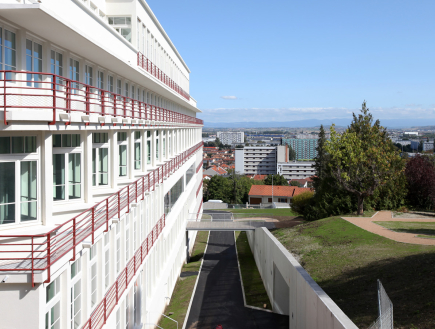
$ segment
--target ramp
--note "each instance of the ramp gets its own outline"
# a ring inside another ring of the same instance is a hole
[[[229,212],[221,213],[216,213],[191,213],[188,219],[186,230],[190,231],[194,230],[199,231],[243,231],[254,230],[260,227],[264,227],[271,229],[275,228],[274,219],[268,218],[263,215],[259,216],[246,214],[233,214]]]

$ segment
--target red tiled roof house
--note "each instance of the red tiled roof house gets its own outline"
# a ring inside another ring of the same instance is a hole
[[[249,194],[249,204],[261,204],[276,202],[288,203],[291,204],[291,199],[295,196],[302,193],[308,191],[312,190],[309,188],[302,188],[294,186],[273,186],[273,201],[272,198],[272,185],[252,185]]]

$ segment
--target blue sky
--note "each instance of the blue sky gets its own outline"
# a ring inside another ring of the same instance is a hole
[[[253,0],[147,0],[149,4],[191,70],[190,83],[190,93],[198,102],[198,107],[204,112],[198,116],[210,122],[269,121],[286,121],[316,119],[350,118],[352,112],[359,109],[364,98],[376,118],[385,119],[421,119],[422,124],[435,124],[435,18],[435,1],[368,0],[364,1],[276,0],[263,1]]]

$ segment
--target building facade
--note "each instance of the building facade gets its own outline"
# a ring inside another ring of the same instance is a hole
[[[244,142],[244,132],[217,132],[217,139],[218,137],[222,144],[226,145],[239,144],[243,144]]]
[[[0,3],[0,91],[1,95],[0,156],[0,327],[50,329],[155,328],[169,300],[182,267],[192,249],[196,234],[185,231],[187,215],[202,210],[202,121],[195,117],[199,110],[189,92],[189,69],[146,2],[142,0],[123,1],[43,0],[9,0]]]
[[[314,162],[300,161],[293,161],[295,162],[279,163],[277,165],[277,173],[284,176],[288,180],[298,179],[302,179],[310,177],[316,174],[315,173]]]
[[[287,145],[291,147],[296,153],[296,159],[299,160],[309,159],[313,159],[317,156],[317,152],[316,150],[318,142],[318,139],[309,138],[309,139],[305,138],[305,139],[292,138],[290,139],[283,139],[282,142],[283,145]]]
[[[235,149],[235,169],[236,173],[244,175],[255,175],[259,174],[263,175],[276,174],[277,162],[284,162],[288,161],[288,147],[284,146],[278,146],[274,147],[246,147],[242,149]]]

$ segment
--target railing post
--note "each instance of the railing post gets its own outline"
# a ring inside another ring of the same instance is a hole
[[[145,185],[145,179],[143,175],[142,177],[142,200],[144,200],[145,187],[144,183]]]
[[[118,218],[120,221],[120,191],[118,191]]]
[[[85,104],[86,114],[88,114],[89,116],[90,110],[90,98],[89,93],[90,95],[90,89],[88,85],[86,85],[85,90]]]
[[[52,99],[53,113],[53,118],[52,122],[49,123],[49,125],[54,125],[56,122],[56,82],[56,78],[53,74],[52,79],[53,77],[52,88],[52,93],[53,101]]]
[[[107,306],[106,297],[104,297],[104,324],[106,324],[107,318]]]
[[[130,185],[128,185],[127,188],[127,213],[129,213],[130,203]]]
[[[108,232],[109,228],[108,224],[109,220],[109,208],[108,197],[106,200],[106,232]]]
[[[123,100],[123,115],[125,119],[126,116],[126,98],[124,95]]]
[[[72,261],[76,260],[75,259],[76,253],[76,219],[74,216],[73,221],[73,256],[71,260]]]
[[[102,105],[101,105],[102,107],[102,114],[104,117],[105,113],[105,94],[104,90],[101,90],[101,99],[102,103],[101,101]]]
[[[49,233],[47,233],[47,268],[48,276],[46,281],[45,282],[45,283],[49,283],[51,280],[51,234]]]
[[[117,116],[117,97],[115,93],[113,96],[113,101],[114,101],[113,105],[114,109],[114,115]]]
[[[4,86],[3,100],[4,106],[3,104],[4,110],[4,124],[7,125],[8,125],[6,116],[7,118],[6,112],[7,114],[6,105],[6,99],[7,101],[6,92],[6,71],[4,71],[3,74],[3,84],[4,82],[3,88]]]
[[[118,279],[116,282],[116,303],[117,305],[119,300],[118,291],[119,291],[118,288]]]
[[[31,253],[32,257],[31,261],[32,271],[31,269],[32,281],[32,287],[35,287],[34,278],[34,236],[32,236],[31,239]]]
[[[125,278],[126,283],[125,287],[127,290],[128,284],[128,262],[127,265],[125,269],[125,274],[126,280]]]
[[[94,224],[95,226],[94,217],[95,207],[92,207],[92,244],[94,244]]]
[[[135,192],[136,190],[135,195],[135,201],[137,204],[137,197],[138,193],[137,186],[137,180],[135,183]]]

